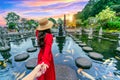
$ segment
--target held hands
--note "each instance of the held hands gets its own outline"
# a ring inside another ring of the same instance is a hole
[[[49,67],[46,63],[45,65],[43,61],[41,68],[42,73],[44,74],[46,71],[48,67],[49,69]]]
[[[38,65],[26,76],[21,80],[33,80],[38,77],[39,77],[46,72],[47,68],[49,68],[49,66],[43,62],[42,63]]]
[[[38,77],[45,73],[47,69],[48,67],[49,69],[49,66],[43,62],[42,63],[38,65],[38,70],[39,70],[36,75],[36,77]],[[39,65],[40,65],[40,66],[39,67]]]

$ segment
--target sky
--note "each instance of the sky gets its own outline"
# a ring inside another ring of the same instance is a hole
[[[0,26],[5,26],[6,22],[4,18],[6,17],[9,12],[14,12],[22,18],[33,19],[39,20],[40,18],[44,17],[48,17],[57,18],[61,17],[65,14],[74,14],[82,10],[88,2],[90,0],[0,0]]]

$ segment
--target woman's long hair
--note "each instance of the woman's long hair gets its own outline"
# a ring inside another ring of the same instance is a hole
[[[46,33],[51,33],[50,29],[45,29],[47,30],[40,30],[38,34],[38,45],[40,48],[44,47],[44,40]]]

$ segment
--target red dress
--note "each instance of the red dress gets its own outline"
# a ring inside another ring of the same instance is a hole
[[[48,33],[47,33],[44,39],[45,46],[44,47],[40,49],[40,51],[38,55],[38,64],[41,64],[43,62],[49,66],[50,67],[46,70],[45,74],[43,74],[38,78],[36,79],[39,80],[56,80],[55,72],[54,63],[52,52],[51,50],[52,48],[53,37],[52,34]],[[38,37],[38,30],[36,30],[36,37]]]

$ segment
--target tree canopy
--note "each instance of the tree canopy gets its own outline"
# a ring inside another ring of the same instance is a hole
[[[9,29],[15,29],[20,18],[20,16],[13,12],[9,12],[11,13],[8,13],[5,19],[6,19],[7,23]]]
[[[117,12],[118,16],[120,14],[119,11],[120,13],[120,0],[90,0],[83,10],[82,11],[82,12],[77,13],[77,18],[80,19],[85,20],[89,18],[90,17],[94,17],[100,12],[104,9],[106,8],[106,6],[110,7],[113,11]],[[118,14],[118,13],[119,13],[119,14]]]
[[[109,9],[111,8],[107,7],[105,8],[107,9],[102,10],[97,16],[96,14],[96,18],[97,18],[101,21],[105,21],[111,19],[115,17],[115,12]]]

